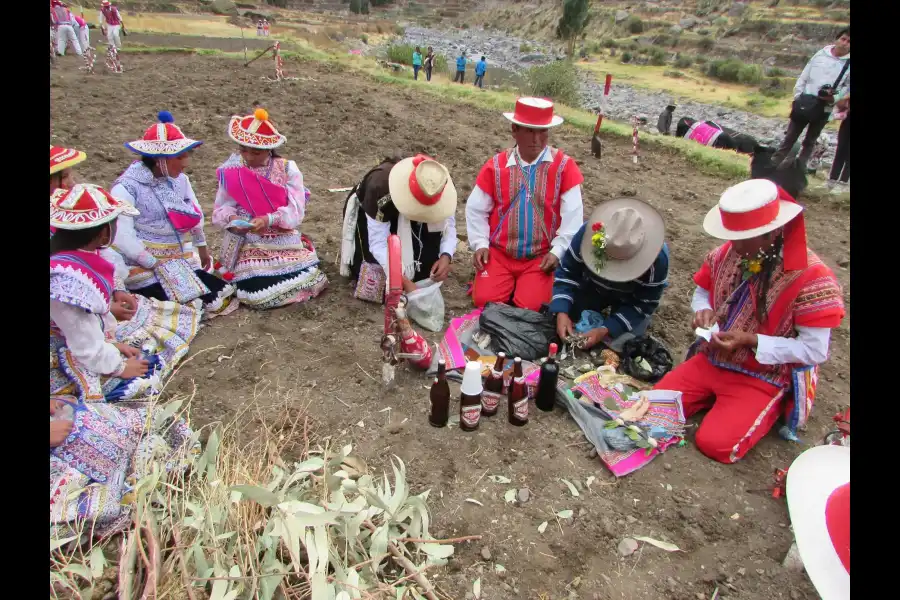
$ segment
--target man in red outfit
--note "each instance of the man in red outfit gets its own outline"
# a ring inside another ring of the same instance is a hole
[[[787,424],[779,430],[783,437],[793,438],[808,416],[815,390],[816,367],[827,359],[831,330],[839,325],[844,315],[841,287],[830,269],[807,247],[802,208],[786,192],[768,180],[755,179],[740,183],[725,191],[702,225],[709,235],[727,242],[712,251],[694,277],[693,327],[708,329],[717,325],[708,342],[701,341],[697,353],[666,375],[655,387],[659,389],[681,391],[685,417],[709,408],[694,438],[698,449],[707,456],[722,463],[733,463],[743,457],[773,426],[783,411]]]
[[[551,298],[553,274],[574,235],[580,229],[583,219],[581,187],[583,177],[575,161],[560,150],[548,145],[549,129],[563,123],[563,118],[553,115],[553,102],[538,98],[521,98],[516,101],[515,112],[503,114],[512,124],[511,131],[517,146],[497,154],[483,165],[466,205],[467,231],[476,269],[473,296],[475,306],[482,307],[489,302],[501,302],[536,311]]]

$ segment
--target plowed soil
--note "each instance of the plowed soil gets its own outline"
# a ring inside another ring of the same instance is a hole
[[[282,153],[297,162],[313,195],[302,228],[314,241],[331,285],[321,297],[306,304],[262,313],[242,309],[203,328],[192,347],[192,357],[171,385],[184,393],[196,388],[194,422],[228,421],[253,399],[265,405],[288,398],[308,408],[322,430],[343,443],[350,442],[377,472],[393,453],[405,460],[414,492],[431,488],[432,532],[437,538],[482,534],[482,541],[459,546],[448,567],[428,573],[449,597],[462,600],[480,575],[484,598],[673,599],[709,598],[718,586],[720,599],[817,598],[805,575],[786,571],[780,563],[792,541],[786,505],[767,494],[774,469],[787,467],[806,445],[790,445],[771,433],[741,462],[730,467],[712,462],[689,445],[671,450],[637,473],[617,481],[589,451],[575,423],[563,412],[534,414],[528,426],[514,429],[500,417],[485,421],[476,433],[429,427],[427,380],[401,367],[398,388],[386,394],[379,383],[382,309],[351,299],[349,284],[336,268],[344,194],[328,193],[327,188],[351,186],[385,154],[426,152],[444,162],[465,199],[482,164],[495,151],[511,144],[507,123],[499,114],[465,105],[442,103],[411,88],[387,86],[333,65],[289,62],[285,73],[300,80],[279,85],[262,80],[273,73],[269,58],[243,69],[239,62],[213,57],[164,54],[124,57],[126,73],[119,75],[81,73],[77,59],[66,56],[51,73],[52,142],[84,149],[90,158],[77,169],[82,180],[108,185],[132,160],[122,142],[139,138],[161,109],[171,110],[187,135],[207,141],[193,156],[190,177],[209,219],[216,186],[215,168],[234,150],[225,133],[229,116],[248,113],[254,100],[263,103],[288,139]],[[730,182],[698,173],[679,156],[644,147],[639,166],[630,162],[630,140],[607,139],[602,162],[590,157],[588,136],[563,126],[550,139],[577,160],[584,174],[585,213],[602,200],[630,194],[648,200],[664,213],[672,255],[670,285],[651,329],[679,357],[692,340],[690,321],[691,276],[715,242],[701,232],[702,218]],[[830,429],[831,417],[849,401],[849,316],[832,337],[831,358],[821,371],[818,403],[803,441],[816,445]],[[849,298],[849,259],[849,214],[823,201],[809,204],[807,223],[810,242],[840,277]],[[472,276],[471,254],[462,242],[444,290],[449,318],[469,311],[466,283]],[[670,540],[684,551],[669,553],[648,545],[627,558],[618,557],[617,543],[630,534]],[[519,506],[504,503],[503,494],[510,487],[530,488],[530,501]],[[598,479],[574,498],[558,478],[582,483],[592,474]],[[554,511],[573,509],[574,520],[556,523]],[[218,248],[218,231],[206,226],[212,249]],[[465,235],[464,203],[457,211],[460,234]],[[511,485],[495,484],[488,475],[509,476]],[[507,573],[498,576],[493,563],[503,564]],[[551,524],[542,535],[537,526],[546,519]],[[162,38],[152,45],[177,45]]]

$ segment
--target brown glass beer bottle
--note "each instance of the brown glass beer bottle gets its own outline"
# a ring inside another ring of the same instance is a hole
[[[556,356],[558,348],[557,344],[551,343],[549,347],[549,355],[547,360],[542,366],[540,372],[537,392],[535,399],[536,406],[543,411],[553,411],[556,400],[556,389],[559,373],[559,367],[556,361]]]
[[[528,399],[526,385],[522,370],[522,364],[520,356],[514,359],[513,376],[508,389],[508,422],[515,426],[524,426],[528,421]]]
[[[503,372],[506,353],[500,352],[490,373],[484,384],[484,390],[482,396],[482,408],[481,413],[485,416],[492,416],[497,413],[499,402],[502,396],[503,388]]]
[[[465,431],[473,431],[478,428],[481,412],[483,387],[481,377],[481,364],[477,361],[473,361],[466,364],[461,388],[460,405],[460,428]]]
[[[449,417],[450,391],[446,376],[446,364],[444,360],[439,360],[438,367],[438,373],[434,380],[430,391],[431,411],[429,421],[432,426],[439,427],[446,427]]]

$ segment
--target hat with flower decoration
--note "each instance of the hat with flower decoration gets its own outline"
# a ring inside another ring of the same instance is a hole
[[[187,138],[179,127],[175,125],[173,115],[167,111],[160,111],[158,115],[158,122],[147,129],[142,139],[125,143],[125,147],[139,155],[155,158],[165,158],[178,156],[202,144],[202,141]]]
[[[228,129],[228,134],[231,139],[240,145],[246,147],[267,150],[273,150],[283,145],[286,141],[286,137],[278,132],[274,125],[269,119],[269,114],[264,108],[257,108],[252,115],[244,116],[233,116],[230,121]]]
[[[598,205],[586,222],[581,248],[584,264],[594,274],[609,281],[622,282],[632,281],[642,276],[655,262],[665,242],[665,225],[662,215],[648,203],[636,198],[621,198],[605,201]]]
[[[104,224],[114,220],[121,214],[129,216],[139,216],[139,211],[126,202],[118,200],[105,190],[94,184],[77,184],[71,189],[58,189],[50,197],[50,225],[59,229],[70,230],[86,229]]]
[[[77,150],[50,145],[50,176],[72,167],[84,161],[87,157],[85,152]]]

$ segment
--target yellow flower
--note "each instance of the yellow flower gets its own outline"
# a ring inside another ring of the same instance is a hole
[[[600,233],[594,233],[592,237],[592,243],[596,245],[596,244],[600,243],[603,239],[603,235]]]
[[[748,271],[753,274],[756,274],[760,272],[762,268],[761,262],[757,260],[753,260],[748,262]]]

